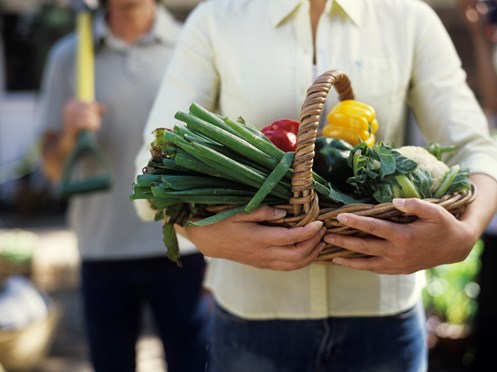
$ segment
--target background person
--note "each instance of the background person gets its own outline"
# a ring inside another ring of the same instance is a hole
[[[493,0],[486,2],[470,0],[461,0],[460,3],[464,18],[472,39],[476,70],[476,90],[481,104],[487,115],[489,125],[495,136],[497,129],[497,82],[496,51],[495,44],[497,40],[497,3]],[[497,323],[494,318],[497,311],[497,294],[494,286],[497,281],[497,273],[493,267],[497,261],[497,214],[487,228],[482,236],[484,247],[481,257],[482,266],[479,276],[480,293],[477,299],[478,307],[475,319],[475,325],[472,337],[475,355],[471,365],[471,371],[484,371],[494,359],[494,347],[497,343]]]
[[[43,164],[46,174],[54,181],[59,180],[65,159],[74,147],[78,133],[82,130],[94,131],[111,164],[113,183],[111,190],[76,196],[70,199],[69,213],[70,225],[76,233],[82,260],[81,280],[87,336],[93,365],[96,371],[135,371],[135,352],[144,306],[149,304],[157,332],[163,343],[169,371],[204,371],[208,325],[207,300],[202,289],[205,266],[204,256],[192,249],[183,256],[183,267],[179,268],[166,258],[160,230],[156,224],[144,222],[138,219],[129,198],[134,171],[133,159],[141,144],[141,134],[162,76],[173,52],[181,26],[167,11],[152,0],[109,0],[103,4],[105,10],[96,17],[94,26],[96,102],[87,103],[74,99],[75,63],[74,59],[76,40],[74,33],[58,42],[51,51],[43,83],[43,96],[40,120],[46,131],[43,152]]]

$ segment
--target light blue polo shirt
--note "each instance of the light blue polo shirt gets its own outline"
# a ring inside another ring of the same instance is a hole
[[[102,129],[97,133],[97,138],[112,166],[113,186],[111,190],[71,197],[68,211],[69,225],[76,233],[81,256],[89,260],[135,258],[165,255],[160,222],[145,222],[139,219],[129,197],[134,179],[134,158],[142,143],[143,129],[166,68],[170,60],[182,25],[159,5],[152,30],[132,45],[128,45],[113,35],[107,27],[103,15],[96,16],[94,24],[95,52],[95,90],[96,100],[106,106],[107,110],[102,119]],[[76,38],[72,33],[57,43],[50,53],[42,86],[42,102],[39,114],[40,128],[58,130],[62,129],[62,109],[65,102],[74,95],[75,75],[75,56]]]

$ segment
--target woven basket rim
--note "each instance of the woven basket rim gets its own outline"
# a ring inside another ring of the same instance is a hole
[[[338,214],[347,212],[398,222],[412,222],[416,216],[408,216],[394,207],[392,202],[377,204],[349,204],[332,208],[320,208],[319,198],[313,187],[312,169],[315,152],[315,141],[318,135],[319,123],[328,94],[333,86],[336,91],[340,101],[355,98],[350,80],[346,74],[337,70],[329,70],[320,75],[308,89],[301,111],[299,131],[297,137],[297,147],[293,164],[294,174],[292,178],[292,197],[289,201],[289,205],[277,206],[288,210],[291,215],[274,222],[290,227],[305,225],[315,220],[322,220],[328,232],[355,235],[364,235],[364,233],[341,224],[336,218]],[[467,205],[476,198],[476,187],[472,184],[471,190],[445,195],[438,199],[432,198],[424,200],[441,206],[457,217],[463,213]],[[325,263],[338,256],[355,256],[355,252],[328,245],[320,254],[315,261]]]

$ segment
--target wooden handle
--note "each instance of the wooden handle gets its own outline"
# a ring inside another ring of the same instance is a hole
[[[95,98],[94,75],[94,55],[92,29],[92,20],[91,13],[87,11],[82,11],[77,14],[76,22],[78,41],[76,55],[76,98],[86,102],[93,102]]]

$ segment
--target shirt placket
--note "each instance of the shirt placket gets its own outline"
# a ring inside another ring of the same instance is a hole
[[[316,38],[316,47],[315,45],[317,75],[319,75],[334,67],[330,65],[330,48],[328,47],[331,29],[330,28],[330,17],[331,9],[335,1],[328,1],[319,22]],[[329,103],[327,102],[323,108],[323,111],[320,118],[320,125],[321,129],[325,125],[326,119],[326,114],[328,111]],[[330,93],[333,93],[334,88],[331,89]]]
[[[309,2],[305,1],[300,6],[297,12],[295,25],[296,29],[297,44],[295,76],[297,97],[301,97],[299,109],[305,97],[306,92],[313,80],[312,73],[312,56],[313,52],[312,33],[310,25]],[[309,309],[311,318],[325,317],[328,313],[327,297],[326,266],[314,264],[309,266]]]
[[[299,113],[305,97],[307,90],[314,79],[313,79],[312,56],[312,35],[310,26],[309,9],[309,1],[305,1],[300,4],[295,16],[295,31],[294,29],[297,41],[297,46],[295,54],[295,67],[294,71],[295,75],[295,93],[297,109]]]
[[[128,47],[125,53],[126,63],[126,70],[127,70],[130,77],[133,78],[137,75],[136,71],[137,72],[139,68],[138,66],[137,53],[136,46],[132,46]]]

